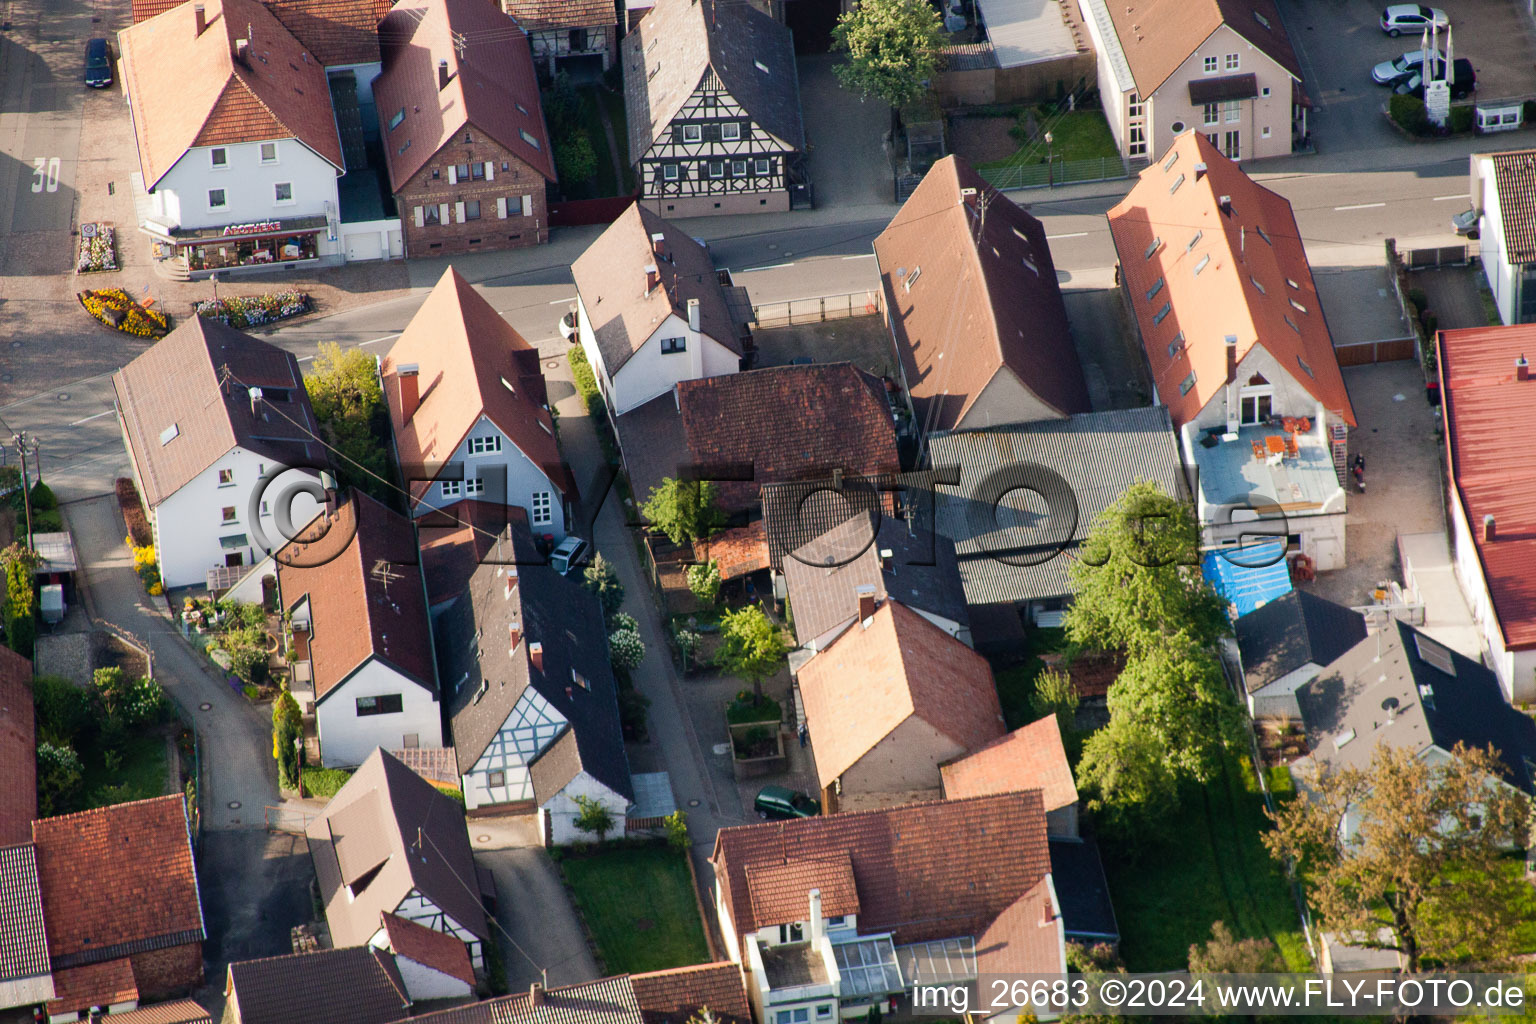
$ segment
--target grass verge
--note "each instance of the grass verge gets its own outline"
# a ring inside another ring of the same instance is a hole
[[[158,730],[146,734],[130,736],[121,744],[121,762],[114,767],[106,765],[102,750],[93,748],[82,752],[83,782],[81,792],[85,795],[80,810],[157,797],[165,794],[168,775],[165,738]]]
[[[351,777],[352,772],[336,769],[326,769],[315,766],[304,766],[301,771],[302,780],[305,794],[315,798],[328,800],[334,797]]]
[[[701,964],[709,957],[685,855],[662,845],[608,844],[589,854],[564,857],[559,863],[576,905],[596,943],[605,974],[611,975]]]
[[[1048,153],[1059,163],[1117,158],[1118,152],[1103,113],[1097,110],[1082,110],[1053,114],[1037,110],[1035,116],[1038,129],[1036,137],[1024,142],[1014,153],[1001,160],[979,164],[978,168],[994,169],[1024,164],[1045,163]],[[1052,144],[1048,147],[1042,137],[1047,129],[1052,135]],[[1014,129],[1015,139],[1022,133]],[[1021,117],[1019,125],[1025,124]]]

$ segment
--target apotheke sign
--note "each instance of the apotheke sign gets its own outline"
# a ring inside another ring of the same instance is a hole
[[[280,221],[270,221],[231,225],[224,229],[224,235],[247,235],[274,232],[280,232],[282,229]]]

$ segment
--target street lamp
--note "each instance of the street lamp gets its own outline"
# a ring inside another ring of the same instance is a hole
[[[1049,130],[1044,134],[1044,140],[1047,144],[1048,148],[1048,188],[1054,188],[1053,144],[1054,140],[1053,135]]]

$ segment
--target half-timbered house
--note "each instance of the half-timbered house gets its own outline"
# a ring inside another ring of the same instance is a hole
[[[655,212],[674,217],[755,212],[775,212],[810,203],[811,191],[805,168],[805,145],[793,41],[789,30],[750,5],[709,0],[661,0],[624,40],[623,51],[631,155],[641,183],[641,202]]]
[[[607,71],[615,57],[617,34],[617,14],[613,0],[503,0],[503,9],[527,33],[534,61],[542,75],[552,77],[559,71]]]

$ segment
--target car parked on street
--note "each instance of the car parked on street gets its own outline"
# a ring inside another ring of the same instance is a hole
[[[568,536],[555,548],[550,557],[550,566],[561,575],[568,575],[586,559],[589,549],[586,540],[573,536]]]
[[[1458,236],[1465,236],[1474,239],[1478,234],[1478,225],[1480,217],[1479,211],[1474,208],[1470,208],[1452,217],[1452,223],[1453,229]]]
[[[574,342],[577,331],[577,311],[573,309],[566,312],[559,321],[559,332],[563,340],[567,342]]]
[[[1395,38],[1404,33],[1420,34],[1428,27],[1443,29],[1450,26],[1449,18],[1443,10],[1416,4],[1394,4],[1384,9],[1380,24],[1382,31]]]
[[[771,785],[761,788],[754,802],[754,808],[759,817],[766,820],[789,820],[813,817],[821,813],[821,805],[818,801],[799,792],[782,786]]]
[[[1469,59],[1455,58],[1452,66],[1450,80],[1450,94],[1453,99],[1463,98],[1476,90],[1476,73]],[[1393,88],[1396,95],[1413,95],[1422,99],[1424,95],[1424,85],[1421,73],[1416,72]],[[1442,63],[1436,70],[1443,73],[1444,68]]]
[[[94,38],[87,41],[84,74],[84,81],[87,86],[94,88],[109,88],[113,82],[113,74],[110,49],[108,40],[104,38]]]
[[[1420,70],[1423,64],[1424,52],[1421,48],[1406,52],[1394,60],[1382,62],[1374,66],[1371,73],[1372,80],[1377,84],[1394,87]],[[1435,59],[1443,64],[1445,54],[1441,51],[1436,51]]]

